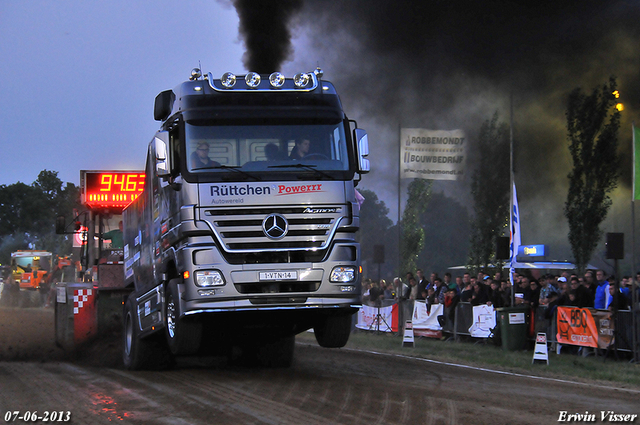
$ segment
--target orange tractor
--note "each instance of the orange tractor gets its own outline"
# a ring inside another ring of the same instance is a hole
[[[10,283],[13,287],[14,294],[18,295],[17,300],[18,304],[22,307],[33,306],[40,306],[49,289],[45,285],[52,268],[52,253],[44,251],[23,250],[15,252],[11,254],[11,274]],[[15,295],[12,303],[16,302]]]

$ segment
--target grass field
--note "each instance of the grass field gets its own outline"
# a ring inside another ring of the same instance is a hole
[[[559,355],[549,351],[549,365],[538,362],[532,365],[533,350],[506,351],[490,342],[486,343],[482,340],[469,340],[459,342],[417,337],[415,339],[415,347],[402,347],[402,337],[397,335],[362,331],[352,332],[347,348],[397,354],[491,369],[516,373],[577,381],[596,381],[604,385],[623,388],[640,388],[640,365],[631,363],[629,353],[620,352],[617,360],[612,353],[607,357],[591,355],[587,357],[563,352]],[[304,333],[297,337],[299,341],[315,342],[314,334]],[[564,347],[564,351],[570,351],[570,347]]]

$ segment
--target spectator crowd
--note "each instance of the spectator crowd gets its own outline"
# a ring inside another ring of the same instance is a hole
[[[583,276],[564,270],[560,275],[547,274],[536,278],[529,274],[515,273],[513,277],[513,298],[511,282],[498,271],[492,276],[483,272],[473,276],[469,273],[465,273],[452,279],[452,274],[448,272],[441,277],[433,271],[428,279],[420,268],[414,273],[408,272],[403,279],[396,277],[391,283],[382,279],[378,282],[365,278],[362,287],[362,295],[363,303],[373,305],[382,300],[425,300],[428,312],[433,304],[442,304],[446,307],[453,307],[459,302],[468,302],[474,305],[486,304],[497,308],[515,305],[528,305],[535,309],[539,306],[547,306],[547,315],[552,316],[556,306],[589,307],[599,309],[609,309],[626,310],[632,306],[632,287],[640,294],[640,290],[636,282],[640,281],[640,272],[637,273],[635,282],[629,275],[616,282],[614,276],[606,276],[603,270],[585,272]]]

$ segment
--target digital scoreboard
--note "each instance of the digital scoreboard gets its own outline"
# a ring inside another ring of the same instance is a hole
[[[114,170],[110,171],[98,170],[81,170],[82,203],[93,209],[101,209],[122,210],[137,198],[142,192],[144,187],[145,175],[144,171],[132,171]]]

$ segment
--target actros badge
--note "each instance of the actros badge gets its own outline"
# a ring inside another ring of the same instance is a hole
[[[287,233],[288,229],[288,223],[285,217],[279,214],[270,214],[263,220],[262,224],[262,228],[265,235],[271,239],[280,239],[284,237]]]

